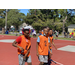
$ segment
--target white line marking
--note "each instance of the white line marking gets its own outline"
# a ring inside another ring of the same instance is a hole
[[[63,64],[58,62],[54,60],[52,60],[56,62],[56,64],[58,64],[63,65]]]
[[[16,40],[14,39],[2,39],[4,40],[0,40],[0,42],[8,43],[12,43]]]
[[[58,39],[56,40],[67,41],[71,41],[75,42],[74,40],[68,40]],[[54,40],[55,40],[55,39],[54,38]]]
[[[62,47],[58,48],[58,50],[71,52],[75,52],[75,46],[73,45],[69,45]]]

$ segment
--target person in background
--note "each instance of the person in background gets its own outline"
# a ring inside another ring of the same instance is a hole
[[[24,35],[24,27],[22,30],[22,34]]]
[[[64,39],[66,36],[66,32],[64,30]]]
[[[55,40],[57,40],[58,36],[58,32],[56,30],[55,33],[56,36]]]
[[[54,35],[54,30],[52,28],[52,36],[54,36],[53,33]]]
[[[69,39],[69,32],[67,32],[67,36]]]
[[[73,39],[75,39],[75,32],[73,32]]]
[[[67,31],[65,35],[66,37],[67,39]]]
[[[32,30],[32,34],[33,36],[34,29]]]
[[[72,37],[73,39],[73,34],[74,34],[72,31]]]
[[[69,33],[70,38],[71,38],[72,32]]]
[[[33,34],[34,30],[34,28],[32,31]]]
[[[39,36],[42,35],[42,30],[39,30]]]
[[[34,28],[33,37],[36,37],[36,30]]]

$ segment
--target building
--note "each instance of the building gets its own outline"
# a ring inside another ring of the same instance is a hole
[[[19,28],[20,34],[22,34],[22,29],[24,28],[28,28],[32,30],[34,28],[32,26],[25,23],[24,23],[20,25]]]
[[[72,32],[73,30],[74,28],[75,30],[75,24],[70,24],[72,25],[68,26],[68,32]]]
[[[19,26],[19,30],[23,29],[25,27],[29,25],[25,23],[24,23]]]

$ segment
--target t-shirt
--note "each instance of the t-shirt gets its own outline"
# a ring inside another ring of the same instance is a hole
[[[31,31],[34,32],[34,29]]]
[[[36,31],[34,30],[33,34],[36,34]]]
[[[39,36],[43,34],[41,33],[39,33]]]
[[[22,39],[20,35],[16,40],[17,43],[20,44]]]

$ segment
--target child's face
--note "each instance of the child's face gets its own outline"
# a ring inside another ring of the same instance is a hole
[[[43,32],[41,31],[40,29],[39,33]]]
[[[48,33],[48,29],[46,27],[44,30],[44,33],[47,37]]]
[[[49,33],[49,35],[52,35],[52,30],[50,30]]]
[[[25,31],[24,34],[26,37],[29,37],[29,31]]]

